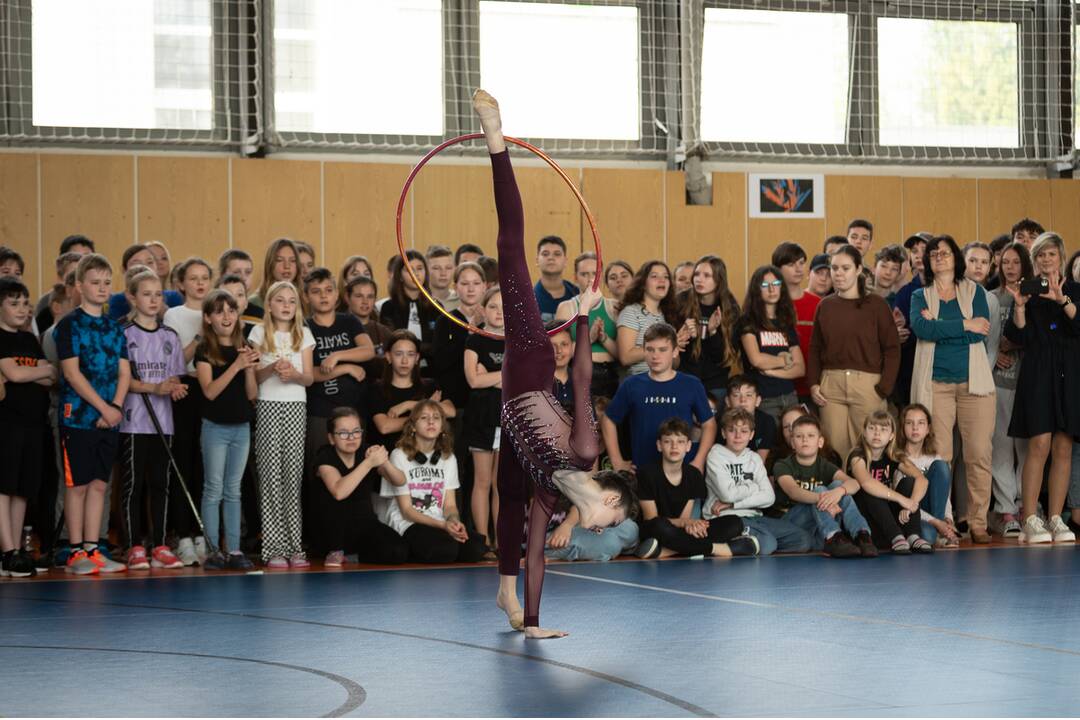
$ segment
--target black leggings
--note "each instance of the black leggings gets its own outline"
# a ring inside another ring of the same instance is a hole
[[[196,508],[201,507],[203,476],[201,445],[202,405],[204,401],[201,385],[189,374],[180,378],[189,392],[186,397],[173,403],[174,430],[172,451],[187,489]],[[180,482],[171,482],[170,486],[169,509],[170,523],[178,538],[198,535],[198,524],[190,504],[185,496]]]
[[[349,497],[337,501],[322,487],[310,487],[310,494],[314,499],[311,510],[311,522],[304,525],[311,552],[322,555],[338,550],[348,553],[356,553],[360,562],[376,564],[400,564],[406,562],[408,557],[408,544],[397,532],[377,520],[372,511],[369,487],[364,482]],[[313,481],[322,484],[320,478]]]
[[[680,555],[692,556],[699,555],[712,556],[712,545],[716,543],[726,543],[742,534],[744,527],[742,520],[737,516],[728,515],[710,519],[707,538],[696,538],[687,533],[683,528],[677,527],[668,518],[658,517],[643,522],[640,531],[640,538],[656,538],[662,546]]]
[[[921,535],[921,513],[917,510],[912,513],[907,523],[901,525],[898,518],[900,511],[904,509],[897,503],[888,501],[869,494],[865,491],[860,491],[853,497],[861,514],[866,518],[871,530],[871,535],[876,546],[883,549],[890,549],[892,541],[898,534],[906,538],[912,535]],[[914,478],[904,476],[893,491],[911,498],[914,487]]]
[[[129,548],[143,543],[148,538],[153,546],[165,545],[170,483],[172,472],[165,446],[161,438],[155,434],[122,434],[121,439],[121,448],[119,460],[121,467],[122,487],[121,508],[126,541]],[[150,514],[148,523],[145,503],[149,494]],[[165,436],[171,445],[172,436]]]
[[[443,530],[425,524],[413,523],[402,536],[408,545],[409,560],[416,563],[439,564],[458,562],[463,563],[474,563],[479,561],[486,550],[483,540],[480,536],[470,533],[469,538],[465,543],[460,543]]]

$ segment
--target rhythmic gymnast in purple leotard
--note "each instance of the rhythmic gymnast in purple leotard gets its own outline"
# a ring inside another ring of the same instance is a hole
[[[503,298],[505,346],[502,369],[502,433],[510,445],[499,454],[497,481],[500,505],[497,521],[500,585],[496,604],[506,612],[512,626],[532,638],[561,637],[568,633],[539,627],[539,604],[543,580],[546,529],[560,492],[579,509],[582,527],[597,531],[626,520],[635,502],[627,476],[613,472],[590,473],[600,449],[589,394],[592,366],[589,342],[577,342],[573,364],[574,418],[570,418],[553,396],[554,352],[540,317],[524,253],[524,222],[521,202],[503,137],[498,105],[490,95],[479,89],[472,98],[491,154],[495,201],[499,226],[497,242],[500,286]],[[520,562],[518,554],[530,483],[534,490],[527,531],[525,605],[523,614],[517,598],[516,583]],[[588,312],[601,298],[592,288],[583,293],[577,323],[578,337],[588,337]]]

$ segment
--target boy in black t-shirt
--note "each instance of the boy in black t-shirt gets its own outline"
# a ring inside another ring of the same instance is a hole
[[[763,462],[767,460],[770,452],[775,447],[777,426],[774,417],[758,409],[762,400],[757,383],[753,378],[745,375],[736,375],[729,379],[725,401],[727,409],[742,409],[753,414],[755,430],[748,447],[759,454]]]
[[[638,470],[638,492],[642,511],[641,538],[637,554],[641,558],[669,557],[675,555],[729,557],[735,555],[756,555],[758,551],[757,539],[743,534],[744,525],[738,516],[722,516],[708,521],[693,517],[695,501],[704,502],[707,490],[703,475],[697,468],[684,462],[691,445],[689,424],[679,418],[670,418],[661,424],[657,434],[657,446],[662,458],[659,463],[649,464]]]
[[[321,267],[312,270],[304,280],[304,291],[311,314],[306,323],[316,342],[313,354],[313,383],[307,389],[307,421],[305,441],[305,490],[304,495],[305,527],[311,528],[315,519],[311,514],[313,485],[316,479],[314,464],[316,451],[326,443],[327,421],[336,407],[354,407],[362,417],[367,417],[368,409],[366,372],[360,364],[374,358],[374,348],[361,322],[351,314],[336,312],[339,296],[334,275],[329,269]]]
[[[12,277],[0,278],[0,373],[4,377],[6,391],[0,401],[0,453],[4,466],[0,473],[0,576],[26,577],[36,575],[33,560],[19,547],[28,498],[36,498],[42,471],[43,437],[47,416],[49,397],[48,390],[56,381],[56,370],[46,359],[38,342],[32,333],[23,330],[32,312],[28,290],[22,282]]]

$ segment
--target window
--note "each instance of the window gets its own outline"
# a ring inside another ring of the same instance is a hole
[[[912,19],[880,18],[878,22],[879,62],[880,144],[889,146],[906,145],[1017,148],[1019,144],[1018,27],[1012,22],[970,22]]]
[[[701,135],[704,140],[735,142],[773,142],[839,144],[846,142],[845,122],[848,92],[848,18],[847,14],[721,9],[705,9],[701,80]]]
[[[58,0],[32,0],[33,123],[37,126],[183,129],[210,129],[213,104],[210,0],[85,0],[75,3]]]
[[[275,103],[277,129],[285,131],[325,133],[439,135],[443,133],[442,56],[441,4],[439,0],[292,0],[274,3]]]
[[[499,99],[504,111],[503,125],[508,135],[521,137],[638,140],[640,136],[640,105],[638,59],[638,10],[634,7],[480,1],[480,70],[482,86]]]

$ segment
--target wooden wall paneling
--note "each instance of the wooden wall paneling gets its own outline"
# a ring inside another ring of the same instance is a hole
[[[757,267],[770,263],[773,251],[778,244],[788,241],[797,243],[805,249],[810,257],[814,254],[811,250],[819,251],[826,236],[826,220],[822,218],[748,218],[748,268],[746,272],[747,281]],[[745,285],[737,290],[732,289],[741,304],[745,293]]]
[[[667,171],[665,177],[667,232],[667,255],[672,265],[684,260],[694,260],[706,254],[714,254],[723,259],[728,268],[729,285],[739,294],[745,286],[746,244],[746,176],[741,173],[712,173],[712,205],[696,206],[686,204],[685,175],[679,171]]]
[[[1012,225],[1024,217],[1031,217],[1047,228],[1051,224],[1051,216],[1050,181],[1045,179],[979,179],[977,184],[978,190],[978,198],[979,240],[988,243],[1000,234],[1009,232]]]
[[[903,234],[905,238],[917,232],[926,231],[936,234],[950,234],[961,246],[978,239],[977,196],[977,180],[965,178],[903,178]]]
[[[650,170],[584,168],[582,172],[582,191],[597,221],[605,256],[608,260],[623,259],[636,269],[645,261],[656,258],[671,261],[673,257],[669,251],[665,259],[663,211],[664,193],[664,170]],[[589,231],[586,222],[582,217],[582,236],[588,243]]]
[[[134,243],[134,169],[134,156],[41,154],[43,220],[42,253],[51,260],[55,258],[59,244],[65,236],[77,233],[85,235],[92,239],[98,252],[109,258],[118,274],[120,260],[124,249]],[[113,280],[117,288],[121,283],[118,275]]]
[[[139,242],[161,241],[167,246],[174,264],[192,256],[205,258],[216,269],[217,258],[229,246],[228,158],[140,156],[138,160],[138,182]]]
[[[872,252],[890,244],[902,244],[905,237],[902,233],[902,183],[900,177],[831,175],[826,177],[826,225],[827,235],[844,235],[849,222],[856,218],[868,219],[874,226],[874,240]],[[823,237],[811,248],[805,248],[809,257],[820,252],[825,238]]]
[[[325,164],[325,257],[319,261],[337,273],[346,258],[352,255],[364,255],[371,261],[381,295],[385,295],[385,265],[389,258],[398,253],[395,228],[395,211],[401,188],[411,167],[404,164],[382,164],[330,162]],[[406,242],[411,243],[413,195],[410,195],[403,212],[403,228]]]
[[[564,277],[573,282],[573,259],[583,251],[594,251],[594,243],[578,201],[571,191],[554,171],[546,167],[515,167],[515,173],[522,199],[525,218],[525,233],[526,255],[530,259],[535,257],[536,244],[543,236],[554,235],[561,237],[567,245],[568,260]],[[573,168],[566,170],[575,184],[580,184],[579,172]],[[604,245],[605,237],[601,230],[601,247],[606,257],[608,252]],[[537,271],[533,268],[534,278]]]
[[[1050,209],[1050,219],[1044,223],[1044,227],[1059,233],[1062,237],[1070,253],[1080,249],[1080,181],[1073,179],[1055,179],[1049,181]]]
[[[59,243],[59,239],[50,252],[42,251],[39,258],[37,154],[0,154],[0,244],[15,250],[22,256],[25,264],[23,280],[32,294],[31,300],[35,303],[44,288],[50,288],[55,279],[55,268],[53,263]]]
[[[480,245],[488,255],[496,256],[497,221],[493,196],[490,166],[430,165],[417,177],[412,189],[414,208],[414,231],[409,246],[424,251],[432,244],[441,244],[455,247],[467,241]]]
[[[255,261],[255,274],[252,287],[261,282],[261,271],[267,245],[276,238],[284,236],[310,243],[318,252],[321,228],[320,183],[320,163],[313,161],[232,158],[233,246],[248,251]]]

